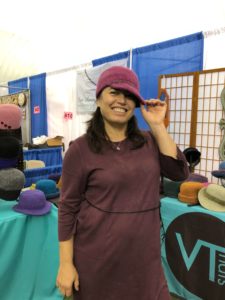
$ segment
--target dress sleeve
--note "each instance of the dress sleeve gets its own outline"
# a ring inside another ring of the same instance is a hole
[[[84,167],[82,163],[82,158],[80,152],[79,146],[75,141],[69,148],[66,153],[63,161],[62,176],[62,186],[60,194],[60,199],[58,207],[58,233],[59,241],[63,241],[68,240],[74,235],[76,230],[77,218],[82,200],[82,196],[85,190],[87,176]]]
[[[161,170],[161,175],[166,177],[174,181],[183,181],[188,178],[189,174],[189,170],[188,165],[186,159],[184,155],[178,147],[177,148],[177,159],[175,159],[169,156],[167,156],[161,153],[159,155]]]

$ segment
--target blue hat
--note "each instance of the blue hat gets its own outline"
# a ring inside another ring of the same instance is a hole
[[[13,210],[27,215],[43,215],[49,213],[51,209],[52,204],[46,200],[45,194],[42,191],[38,190],[28,190],[21,192],[21,193],[19,197],[19,202],[14,207],[13,205]]]
[[[59,189],[58,189],[55,181],[50,179],[41,179],[36,182],[36,189],[41,190],[45,195],[47,199],[50,199],[58,197],[60,193]]]
[[[225,161],[224,161],[220,163],[219,166],[219,170],[214,170],[211,172],[212,176],[215,176],[213,177],[224,179],[225,177]]]

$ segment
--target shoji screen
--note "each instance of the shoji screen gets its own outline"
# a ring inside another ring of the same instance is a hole
[[[167,130],[182,150],[189,147],[196,147],[201,153],[201,161],[195,168],[195,172],[208,177],[209,181],[217,183],[217,179],[211,176],[211,171],[219,169],[219,164],[221,160],[219,156],[219,147],[223,137],[224,132],[221,131],[219,124],[221,118],[224,118],[224,113],[221,102],[220,96],[225,84],[225,68],[221,69],[207,70],[206,71],[189,73],[161,75],[159,79],[159,87],[166,89],[170,97],[170,123]]]

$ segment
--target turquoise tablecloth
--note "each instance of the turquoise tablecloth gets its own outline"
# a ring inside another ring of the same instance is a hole
[[[58,300],[63,299],[59,293],[55,286],[55,282],[57,274],[58,262],[57,217],[57,208],[53,205],[50,214],[42,216],[29,216],[12,211],[12,207],[17,203],[16,201],[8,202],[0,199],[0,300]]]

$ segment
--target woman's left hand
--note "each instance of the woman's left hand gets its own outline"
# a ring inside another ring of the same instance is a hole
[[[165,115],[166,115],[167,105],[165,101],[162,101],[158,99],[151,99],[149,100],[145,100],[146,104],[144,105],[140,105],[141,111],[143,116],[145,120],[149,125],[149,126],[154,125],[160,125],[164,123]]]

